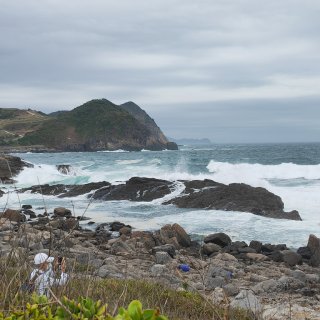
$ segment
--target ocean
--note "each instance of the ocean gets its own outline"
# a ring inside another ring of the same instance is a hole
[[[19,208],[21,204],[31,204],[36,213],[43,213],[45,206],[51,213],[55,207],[62,206],[72,209],[76,216],[84,214],[96,223],[118,221],[128,224],[138,230],[155,230],[168,223],[180,223],[194,238],[201,239],[205,235],[216,232],[225,232],[234,240],[242,240],[246,241],[257,240],[267,243],[285,243],[294,249],[307,244],[309,234],[320,236],[320,143],[298,144],[215,144],[204,146],[180,146],[178,151],[155,151],[127,152],[120,150],[113,152],[43,153],[25,153],[16,155],[33,164],[35,168],[25,168],[17,178],[16,186],[0,185],[1,189],[9,193],[0,198],[0,212],[6,206],[13,209]],[[16,193],[16,188],[42,184],[81,184],[106,180],[112,183],[120,183],[134,176],[159,178],[175,181],[179,180],[210,179],[227,184],[235,182],[244,183],[257,187],[263,187],[281,197],[284,203],[286,211],[298,210],[303,221],[280,220],[261,217],[248,213],[211,210],[179,209],[172,205],[162,205],[163,202],[179,194],[182,190],[181,184],[177,183],[175,190],[164,198],[148,202],[110,201],[90,201],[84,196],[59,199],[55,197],[26,193]],[[70,164],[74,170],[68,175],[61,174],[55,167],[59,164]],[[87,220],[82,223],[86,226]]]

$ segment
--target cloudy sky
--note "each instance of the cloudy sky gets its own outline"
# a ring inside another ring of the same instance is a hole
[[[134,101],[149,113],[168,136],[177,138],[188,137],[208,137],[214,142],[251,142],[320,141],[320,0],[314,0],[200,0],[85,0],[0,0],[0,107],[29,107],[46,112],[73,108],[93,98],[106,98],[116,103]]]

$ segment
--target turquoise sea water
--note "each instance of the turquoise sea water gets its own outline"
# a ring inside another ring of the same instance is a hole
[[[287,211],[295,209],[299,211],[303,221],[296,221],[269,219],[246,213],[209,210],[179,209],[171,205],[167,206],[161,204],[165,199],[158,199],[150,203],[135,203],[127,201],[95,202],[90,203],[86,196],[66,199],[30,194],[17,194],[12,186],[0,186],[2,190],[10,192],[0,199],[0,212],[7,202],[9,207],[16,208],[25,203],[32,204],[37,213],[41,213],[45,205],[51,212],[55,206],[65,206],[74,210],[76,215],[80,215],[84,212],[97,223],[118,220],[128,223],[138,229],[156,229],[167,223],[179,223],[189,232],[198,236],[219,231],[227,232],[234,240],[259,240],[264,242],[285,243],[294,247],[305,245],[310,232],[320,236],[320,144],[227,144],[196,147],[180,145],[180,150],[156,152],[147,151],[137,152],[122,152],[66,153],[33,153],[16,155],[34,164],[35,168],[25,169],[17,178],[17,188],[48,183],[81,184],[89,182],[105,180],[114,183],[120,183],[134,176],[152,177],[170,180],[202,179],[207,178],[224,183],[241,182],[265,188],[281,197]],[[56,164],[70,164],[74,170],[68,175],[64,175],[56,170]],[[177,182],[175,190],[165,200],[181,192],[182,186]]]

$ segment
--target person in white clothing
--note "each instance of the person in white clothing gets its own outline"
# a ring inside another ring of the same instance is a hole
[[[34,283],[34,288],[38,295],[44,295],[49,296],[50,294],[48,288],[57,285],[65,285],[68,279],[68,274],[64,272],[66,267],[64,258],[60,261],[52,257],[50,257],[44,253],[37,253],[34,258],[34,263],[36,267],[32,272],[30,276],[30,283]],[[59,268],[61,271],[60,277],[56,277],[55,271]],[[53,269],[52,267],[52,263],[54,263]]]

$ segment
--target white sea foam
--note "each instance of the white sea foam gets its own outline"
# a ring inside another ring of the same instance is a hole
[[[299,165],[292,163],[284,163],[276,165],[268,165],[256,164],[242,163],[234,164],[226,162],[218,162],[211,160],[207,167],[210,172],[214,173],[215,179],[225,183],[231,183],[235,181],[257,184],[270,179],[298,179],[303,178],[309,180],[320,179],[320,164],[316,165]]]
[[[115,150],[109,151],[111,150],[106,150],[96,151],[99,153],[118,153],[129,152],[129,151],[121,149],[117,149],[119,150]]]

